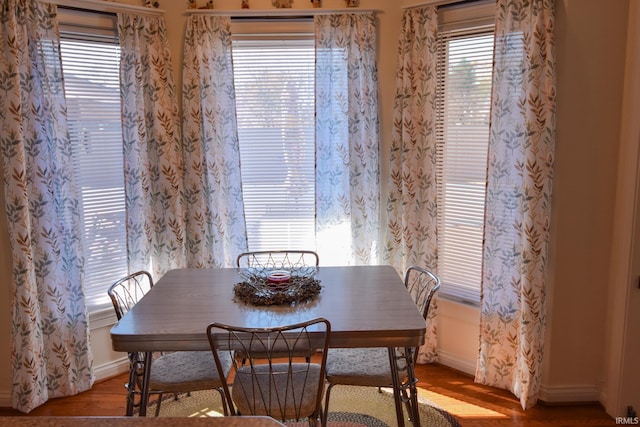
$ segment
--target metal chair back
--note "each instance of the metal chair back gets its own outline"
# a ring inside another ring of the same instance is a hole
[[[242,268],[259,268],[279,270],[283,269],[288,270],[292,270],[307,267],[319,267],[319,257],[316,252],[308,250],[273,250],[271,251],[259,251],[247,252],[240,254],[237,258],[237,267]]]
[[[112,284],[109,288],[107,292],[111,300],[118,320],[119,320],[154,286],[151,274],[145,271],[138,271],[120,279]],[[126,414],[129,416],[133,414],[133,409],[140,406],[140,397],[141,395],[139,391],[142,387],[142,382],[145,360],[145,353],[129,352],[128,356],[130,364],[129,379],[125,386],[127,390],[127,399]]]
[[[220,358],[224,351],[232,353],[241,352],[246,358],[245,364],[237,357],[233,357],[235,374],[231,391],[225,383],[223,388],[231,415],[255,415],[268,416],[281,420],[300,419],[308,417],[310,425],[315,425],[321,420],[326,360],[331,326],[326,319],[319,318],[297,324],[270,328],[249,328],[226,325],[214,322],[207,326],[207,334],[216,364],[221,369]],[[297,356],[301,349],[321,349],[316,357],[320,357],[320,362]]]
[[[405,273],[404,284],[416,305],[426,320],[430,305],[435,294],[441,285],[440,279],[433,273],[423,268],[416,266],[410,266]]]
[[[424,268],[416,266],[410,266],[405,273],[404,282],[406,288],[424,319],[427,320],[428,313],[433,299],[441,284],[439,277]],[[417,348],[413,353],[414,363],[417,361],[418,355]]]
[[[146,271],[138,271],[118,280],[110,286],[107,292],[112,302],[118,321],[154,286],[152,277],[150,273]]]

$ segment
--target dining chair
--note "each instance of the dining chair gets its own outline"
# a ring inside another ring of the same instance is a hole
[[[241,253],[237,258],[237,267],[242,268],[258,270],[266,270],[270,271],[277,270],[286,270],[290,272],[292,276],[297,275],[313,275],[319,264],[319,257],[316,252],[309,250],[265,250],[263,251],[254,251]],[[304,349],[300,349],[303,353],[297,354],[307,358],[308,362],[313,355],[313,352],[305,351]],[[244,358],[241,351],[236,354],[241,357],[241,361]],[[286,350],[284,352],[286,356]]]
[[[282,421],[308,419],[309,426],[325,425],[325,419],[322,415],[322,403],[327,352],[331,327],[328,320],[320,318],[295,324],[277,327],[255,328],[232,326],[214,322],[209,324],[206,331],[219,375],[224,371],[224,361],[221,356],[225,352],[232,354],[239,351],[247,356],[247,363],[243,363],[236,357],[232,357],[235,374],[231,388],[225,383],[223,387],[230,415],[250,415],[269,416]],[[296,356],[299,346],[321,350],[320,363]],[[284,358],[282,348],[289,349]],[[260,357],[253,357],[256,352]]]
[[[326,377],[328,385],[325,395],[324,416],[327,420],[331,389],[337,385],[343,385],[377,387],[393,387],[393,381],[388,348],[331,348],[327,357]],[[429,308],[432,300],[440,285],[440,280],[435,274],[421,267],[410,266],[405,273],[404,283],[407,290],[426,321]],[[417,405],[417,400],[410,402],[407,391],[410,386],[407,357],[412,357],[415,364],[418,353],[417,349],[396,348],[395,353],[395,362],[398,368],[400,392],[410,414],[412,414],[411,407]]]
[[[316,252],[308,250],[268,250],[266,251],[254,251],[241,253],[237,258],[237,267],[242,268],[261,268],[279,270],[293,270],[319,266],[319,257]]]
[[[219,376],[211,351],[182,351],[153,355],[150,378],[149,393],[158,395],[155,416],[159,415],[163,394],[168,393],[177,394],[210,389],[218,390],[225,406],[225,398],[222,388],[231,367],[231,359],[226,355],[220,357],[223,375]],[[151,274],[145,271],[139,271],[118,280],[109,287],[108,293],[119,321],[144,295],[152,289],[154,284]],[[134,352],[128,354],[130,364],[129,379],[126,385],[127,393],[126,415],[131,416],[135,407],[139,407],[141,394],[145,363],[145,353]]]

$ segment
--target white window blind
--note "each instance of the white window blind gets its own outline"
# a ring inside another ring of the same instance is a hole
[[[470,30],[441,31],[439,41],[437,148],[438,212],[438,274],[444,284],[440,293],[468,302],[477,303],[480,299],[483,241],[484,214],[492,73],[493,43],[492,27],[477,28]]]
[[[80,205],[82,218],[83,244],[85,259],[85,290],[89,312],[111,306],[106,292],[110,284],[128,273],[126,252],[125,209],[119,75],[119,64],[120,52],[113,16],[85,13],[82,17],[78,11],[61,11],[61,52],[70,137],[72,144],[74,168],[81,197]]]
[[[238,134],[240,147],[243,193],[249,250],[290,249],[315,249],[315,169],[314,70],[315,56],[313,34],[263,34],[262,35],[234,34],[233,46],[234,80],[236,93]]]

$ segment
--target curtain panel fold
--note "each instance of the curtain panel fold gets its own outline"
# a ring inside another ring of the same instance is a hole
[[[0,99],[0,142],[5,196],[13,269],[11,339],[12,407],[26,413],[52,398],[72,395],[89,389],[95,380],[92,370],[93,357],[89,345],[89,328],[82,284],[84,263],[80,239],[78,193],[74,180],[60,57],[60,45],[56,6],[33,0],[5,0],[0,7],[0,73],[2,77],[3,95]]]
[[[127,227],[127,253],[130,272],[145,270],[151,271],[156,279],[169,270],[186,266],[185,209],[182,190],[183,178],[180,125],[174,79],[164,17],[118,13],[118,24],[121,52],[120,73]]]
[[[356,14],[332,14],[315,16],[316,72],[316,232],[318,251],[325,264],[374,264],[378,262],[379,204],[379,137],[376,26],[374,13]]]
[[[185,200],[189,208],[187,212],[187,241],[188,263],[189,267],[230,267],[235,265],[235,256],[247,250],[247,241],[242,192],[239,145],[237,130],[235,91],[231,47],[230,17],[226,16],[193,15],[188,18],[184,47],[182,104],[183,108],[183,147],[185,170]]]
[[[519,398],[523,409],[532,406],[537,400],[541,380],[546,311],[545,279],[547,264],[555,135],[555,69],[554,0],[498,0],[496,12],[495,47],[487,187],[481,311],[480,352],[476,375],[477,382],[511,390]]]
[[[391,148],[389,193],[386,206],[387,220],[383,258],[384,262],[391,264],[402,274],[410,265],[417,265],[435,272],[437,265],[437,203],[436,166],[436,113],[438,16],[436,6],[406,9],[402,19],[402,31],[400,36]],[[428,329],[425,343],[419,350],[418,363],[437,361],[437,331],[435,318],[437,311],[437,297],[433,302],[428,314]]]

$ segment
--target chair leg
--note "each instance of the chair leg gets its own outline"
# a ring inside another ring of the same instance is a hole
[[[334,385],[334,384],[329,383],[329,384],[325,392],[325,401],[323,413],[321,415],[321,426],[326,427],[328,420],[328,415],[329,411],[328,410],[329,406],[330,394],[331,390]]]
[[[414,353],[415,349],[411,348],[408,348],[405,354],[408,356],[406,360],[407,362],[406,366],[407,372],[407,387],[403,388],[405,396],[407,396],[406,404],[410,415],[411,421],[414,426],[420,426],[420,418],[418,398],[418,393],[416,385],[418,380],[415,376],[414,364],[415,360]]]
[[[224,391],[220,388],[215,389],[220,393],[222,406],[223,410],[224,416],[228,416],[229,414],[229,410],[227,406],[226,397],[225,399]]]
[[[126,384],[125,386],[127,390],[126,401],[126,416],[132,416],[133,414],[133,409],[135,405],[135,391],[131,390],[129,384]]]
[[[318,417],[317,415],[313,415],[308,418],[308,423],[310,427],[317,427],[318,425]]]
[[[149,385],[151,373],[151,366],[153,358],[152,352],[145,352],[144,354],[143,361],[140,365],[142,369],[141,374],[138,378],[142,381],[139,385],[141,397],[139,407],[139,412],[140,416],[146,416],[146,412],[148,408],[149,394]]]
[[[414,419],[412,408],[412,403],[410,398],[405,388],[402,389],[403,401],[404,401],[407,412],[409,415],[409,420],[413,422],[413,417]]]
[[[160,409],[163,397],[163,393],[159,393],[158,395],[156,407],[155,416],[158,417],[160,412]]]
[[[133,411],[136,405],[135,401],[135,397],[137,393],[136,388],[137,384],[139,384],[138,379],[139,362],[135,361],[130,363],[129,376],[127,384],[124,385],[127,390],[126,405],[126,416],[133,416]],[[129,359],[133,360],[133,356],[131,354]]]
[[[400,381],[398,371],[398,367],[396,361],[396,352],[395,348],[388,348],[390,366],[391,368],[391,372],[393,392],[397,424],[400,427],[404,427],[404,413],[402,402],[402,385]]]

